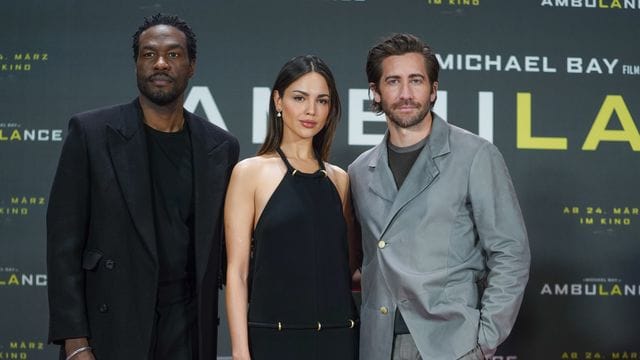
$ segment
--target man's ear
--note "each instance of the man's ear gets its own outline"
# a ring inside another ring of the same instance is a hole
[[[371,82],[370,84],[369,82],[369,89],[370,91],[373,95],[373,99],[376,103],[380,103],[381,101],[381,97],[377,89],[377,87],[375,83]]]
[[[437,91],[439,83],[436,81],[434,81],[432,85],[432,92],[430,96],[430,102],[434,102],[437,98]]]
[[[196,64],[196,60],[194,59],[190,61],[189,66],[189,78],[190,78],[195,74]]]

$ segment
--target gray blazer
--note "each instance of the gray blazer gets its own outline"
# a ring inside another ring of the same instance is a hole
[[[349,172],[355,211],[361,225],[363,254],[360,359],[391,359],[395,311],[400,310],[423,358],[437,360],[457,359],[478,345],[487,358],[509,334],[515,322],[529,274],[530,254],[525,226],[510,176],[500,153],[493,144],[469,132],[449,124],[435,114],[431,134],[399,191],[388,164],[386,135],[382,143],[360,155],[349,167]]]

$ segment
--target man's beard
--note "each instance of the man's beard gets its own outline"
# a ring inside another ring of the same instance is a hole
[[[163,106],[172,103],[182,95],[186,88],[186,83],[184,84],[176,83],[175,79],[165,74],[155,74],[146,78],[139,76],[137,78],[137,85],[140,92],[143,95],[156,105]],[[170,80],[172,86],[171,86],[166,89],[154,89],[151,83],[153,79],[158,77],[169,80]]]
[[[417,125],[422,122],[427,115],[431,109],[431,103],[423,105],[419,103],[411,101],[402,102],[398,102],[394,104],[389,105],[382,101],[381,106],[383,111],[392,123],[401,128],[410,128]],[[397,116],[394,112],[395,108],[399,107],[405,105],[413,105],[418,109],[418,113],[414,116],[404,116],[406,117]]]

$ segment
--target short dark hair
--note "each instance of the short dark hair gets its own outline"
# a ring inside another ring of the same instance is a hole
[[[142,32],[143,32],[151,27],[158,25],[166,25],[171,26],[183,32],[186,38],[187,46],[187,50],[190,62],[193,62],[196,58],[197,51],[196,44],[196,36],[189,25],[182,19],[175,15],[168,15],[159,13],[150,17],[145,17],[144,22],[137,30],[132,37],[133,39],[133,46],[132,44],[134,61],[136,61],[139,53],[139,38]]]
[[[313,72],[320,74],[325,80],[329,89],[330,104],[330,108],[326,123],[323,129],[313,137],[313,148],[317,156],[323,161],[327,161],[330,153],[330,149],[341,114],[341,105],[335,81],[331,71],[327,65],[318,57],[314,55],[305,55],[292,58],[288,62],[284,64],[276,78],[272,89],[269,107],[267,136],[257,154],[258,155],[274,152],[281,144],[283,136],[283,123],[282,118],[276,116],[277,113],[274,98],[275,90],[282,97],[285,91],[291,84],[304,75]]]
[[[369,83],[373,83],[377,90],[382,74],[382,62],[388,57],[398,55],[403,55],[409,53],[418,53],[423,55],[429,82],[431,84],[438,81],[438,77],[440,66],[432,48],[427,45],[419,38],[411,34],[405,33],[401,33],[392,35],[383,39],[369,51],[366,66],[366,72]],[[374,111],[380,113],[382,112],[381,104],[374,101],[373,100],[372,107]],[[435,100],[430,104],[433,106]]]

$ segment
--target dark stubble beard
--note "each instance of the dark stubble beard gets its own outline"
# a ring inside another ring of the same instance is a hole
[[[419,103],[413,102],[409,102],[397,103],[389,105],[382,101],[381,106],[383,111],[392,123],[399,127],[404,129],[413,127],[421,123],[425,118],[431,109],[431,104],[429,103],[423,105]],[[415,116],[407,118],[401,118],[393,114],[394,108],[404,105],[407,105],[410,104],[416,106],[419,110]]]
[[[164,74],[155,74],[146,78],[140,75],[137,76],[137,85],[141,94],[150,100],[150,101],[159,106],[163,106],[172,103],[180,97],[184,92],[186,88],[186,83],[183,84],[176,82],[174,78]],[[159,77],[169,79],[171,82],[172,86],[165,90],[161,89],[154,89],[151,82],[154,77]]]

